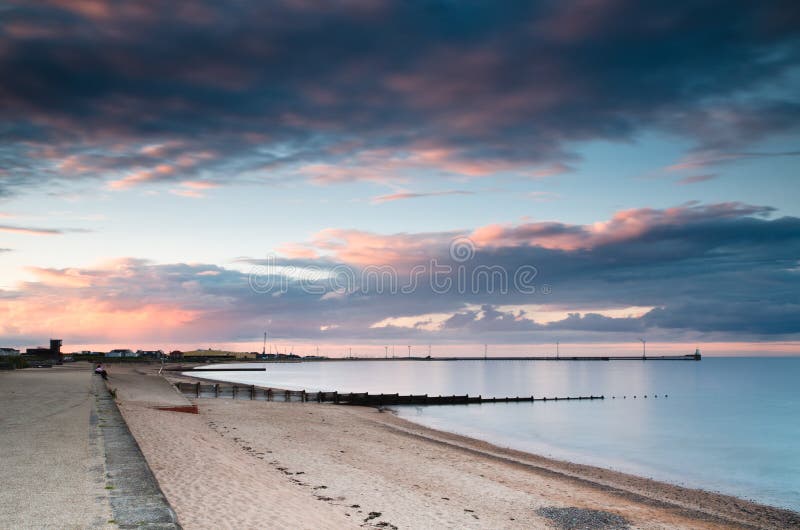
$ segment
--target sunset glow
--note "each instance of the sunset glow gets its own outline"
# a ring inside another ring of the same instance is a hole
[[[178,2],[167,10],[154,5],[103,1],[10,2],[0,24],[0,91],[3,144],[0,155],[0,346],[24,348],[62,337],[67,349],[127,347],[257,349],[266,330],[274,343],[341,355],[346,346],[379,355],[391,344],[464,352],[484,343],[513,355],[549,351],[556,340],[584,353],[636,350],[639,336],[663,352],[800,354],[800,187],[798,183],[800,35],[790,4],[737,2],[702,9],[621,1],[492,3],[402,2]]]

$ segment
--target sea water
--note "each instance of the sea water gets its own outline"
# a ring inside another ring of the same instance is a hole
[[[292,389],[405,394],[557,397],[603,395],[605,400],[395,407],[401,417],[434,428],[478,438],[502,446],[566,460],[600,466],[686,486],[721,492],[800,512],[800,358],[705,358],[701,362],[687,361],[403,361],[381,362],[350,361],[267,364],[267,372],[209,372],[208,376],[227,381]]]

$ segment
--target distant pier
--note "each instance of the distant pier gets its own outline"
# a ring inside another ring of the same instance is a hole
[[[450,361],[476,360],[499,361],[552,361],[556,362],[561,361],[700,361],[702,357],[699,353],[686,355],[638,356],[561,356],[557,357],[549,356],[532,356],[514,357],[510,356],[492,357],[438,357],[434,358],[422,357],[413,357],[409,360]]]
[[[540,356],[474,356],[470,357],[460,356],[448,356],[434,357],[430,356],[384,357],[359,357],[337,358],[320,358],[308,359],[307,362],[322,361],[401,361],[405,360],[418,361],[552,361],[556,362],[563,361],[699,361],[703,358],[698,348],[693,354],[679,355],[658,355],[652,356],[644,355],[610,355],[588,356],[564,356],[560,355]]]

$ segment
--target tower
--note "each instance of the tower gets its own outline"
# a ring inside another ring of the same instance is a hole
[[[62,339],[50,339],[50,356],[57,358],[61,356]]]

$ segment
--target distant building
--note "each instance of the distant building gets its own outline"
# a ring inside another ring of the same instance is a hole
[[[0,356],[18,356],[20,355],[20,351],[16,349],[10,348],[0,348]]]
[[[296,359],[300,359],[300,356],[292,353],[287,354],[281,353],[276,354],[270,353],[262,354],[264,353],[257,353],[255,358],[259,360],[277,360]],[[308,358],[317,358],[313,356],[308,356]],[[322,358],[324,357],[317,357]]]
[[[197,350],[186,352],[184,352],[184,358],[203,359],[203,360],[212,359],[222,360],[239,359],[252,359],[256,358],[255,355],[249,352],[238,352],[207,349]]]
[[[50,339],[50,348],[40,347],[26,349],[26,355],[56,360],[60,360],[62,355],[61,353],[62,341],[61,339]]]
[[[172,360],[179,360],[183,359],[184,355],[182,351],[175,350],[175,351],[170,352],[169,357]]]
[[[146,358],[156,359],[160,359],[165,356],[162,350],[153,351],[143,350],[137,350],[136,354],[141,357]]]
[[[139,357],[138,353],[135,352],[129,349],[114,349],[105,354],[107,358],[120,358],[135,357]]]

